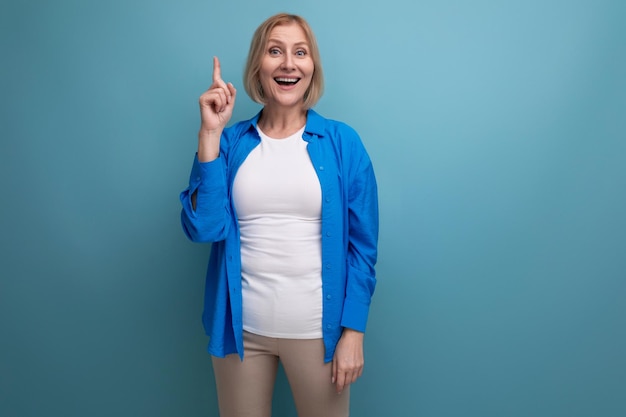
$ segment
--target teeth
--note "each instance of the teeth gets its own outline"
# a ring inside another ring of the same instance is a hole
[[[286,78],[276,78],[274,79],[278,82],[295,83],[300,79]]]

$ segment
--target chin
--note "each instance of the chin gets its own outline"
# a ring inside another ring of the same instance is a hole
[[[304,97],[302,96],[297,98],[291,99],[278,99],[272,100],[267,102],[266,105],[274,105],[278,107],[302,107],[304,103]]]

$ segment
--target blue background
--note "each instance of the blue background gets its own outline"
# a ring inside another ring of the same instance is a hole
[[[224,79],[234,82],[240,93],[234,119],[248,118],[259,109],[244,94],[241,75],[252,32],[264,18],[281,10],[305,15],[318,36],[327,80],[327,92],[316,108],[321,114],[347,122],[360,132],[374,162],[379,181],[381,210],[379,281],[366,337],[366,371],[353,390],[353,416],[614,417],[626,415],[626,5],[620,0],[433,1],[287,1],[113,0],[94,2],[80,0],[3,2],[0,11],[1,50],[0,235],[0,416],[209,416],[217,414],[213,380],[200,318],[204,275],[209,246],[187,243],[180,228],[178,193],[185,187],[195,148],[199,118],[196,99],[211,84],[211,56],[221,57]],[[275,416],[295,415],[283,374],[276,390]]]

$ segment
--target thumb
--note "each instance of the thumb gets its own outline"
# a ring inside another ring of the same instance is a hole
[[[227,85],[229,91],[231,95],[230,100],[230,104],[234,105],[235,100],[236,96],[236,90],[233,84],[229,82]]]

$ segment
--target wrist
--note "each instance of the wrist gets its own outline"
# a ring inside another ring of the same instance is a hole
[[[219,155],[219,151],[221,131],[220,132],[203,130],[201,129],[198,135],[198,158],[199,162],[209,162],[215,160]]]
[[[364,335],[364,333],[350,328],[344,328],[342,334],[342,336],[345,336],[350,337],[363,339]]]

